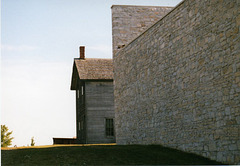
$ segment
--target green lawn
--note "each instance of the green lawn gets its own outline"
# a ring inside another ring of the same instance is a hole
[[[121,145],[101,146],[94,145],[92,146],[57,146],[33,148],[13,149],[2,149],[2,166],[9,165],[163,165],[205,165],[222,164],[193,154],[187,153],[172,149],[163,147],[159,145]]]

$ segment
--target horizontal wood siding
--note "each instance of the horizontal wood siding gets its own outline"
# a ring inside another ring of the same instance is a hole
[[[106,137],[105,134],[105,119],[108,118],[114,118],[115,114],[114,113],[114,107],[113,86],[113,82],[85,82],[86,107],[87,115],[87,143],[110,143],[115,142],[115,137]]]
[[[78,89],[76,90],[76,94],[77,110],[76,115],[77,119],[76,121],[77,139],[77,143],[86,143],[86,125],[85,116],[86,118],[85,111],[85,95],[84,88],[85,90],[85,85],[83,81],[80,81],[78,85]]]

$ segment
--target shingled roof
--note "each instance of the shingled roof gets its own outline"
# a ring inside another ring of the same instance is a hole
[[[113,63],[112,59],[105,59],[89,58],[83,59],[77,58],[76,58],[74,59],[73,72],[72,77],[71,90],[76,90],[77,82],[78,78],[81,80],[113,80]]]

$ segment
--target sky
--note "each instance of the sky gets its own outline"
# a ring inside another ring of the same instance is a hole
[[[12,146],[27,146],[31,144],[31,138],[34,137],[36,145],[53,145],[53,137],[68,138],[76,137],[76,124],[75,94],[70,88],[72,72],[73,59],[79,57],[79,46],[85,46],[86,58],[112,58],[112,40],[111,17],[111,5],[138,5],[161,6],[175,6],[182,1],[180,0],[86,0],[1,0],[1,66],[0,71],[1,75],[0,103],[1,107],[1,125],[5,124],[13,134]]]

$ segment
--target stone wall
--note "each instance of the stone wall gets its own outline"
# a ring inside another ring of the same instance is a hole
[[[207,0],[203,1],[185,0],[169,13],[146,31],[119,51],[114,57],[114,79],[115,111],[117,140],[117,144],[161,144],[165,146],[171,147],[198,154],[222,162],[240,164],[240,46],[239,35],[240,27],[240,0]],[[125,25],[122,25],[124,31]]]
[[[112,8],[112,23],[113,45],[113,54],[116,54],[123,46],[128,44],[128,43],[139,35],[155,22],[156,22],[174,8],[172,7],[148,6],[139,6],[117,5],[113,5]]]

